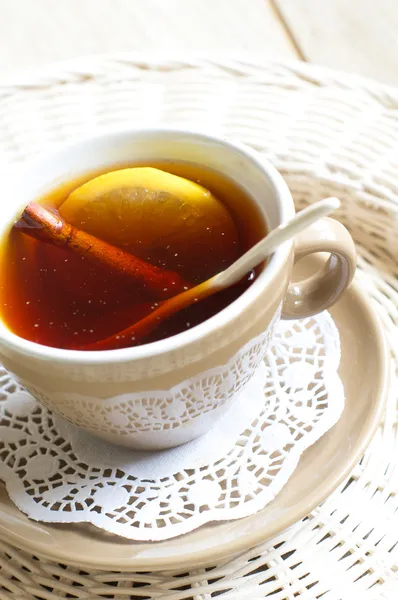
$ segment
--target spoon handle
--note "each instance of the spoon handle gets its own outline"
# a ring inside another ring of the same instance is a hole
[[[245,274],[262,262],[265,258],[271,254],[283,243],[293,238],[316,221],[328,215],[340,206],[340,202],[337,198],[331,197],[315,203],[307,207],[294,216],[290,221],[274,229],[270,233],[225,270],[213,277],[211,281],[212,285],[217,288],[224,288],[234,284],[241,280]]]

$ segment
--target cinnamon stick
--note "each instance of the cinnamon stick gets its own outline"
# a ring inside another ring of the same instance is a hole
[[[70,249],[80,256],[86,257],[96,264],[108,268],[114,273],[124,276],[148,289],[157,298],[169,298],[185,290],[190,286],[176,272],[165,270],[150,264],[117,247],[76,228],[63,220],[60,216],[53,213],[37,203],[31,202],[25,209],[20,218],[14,226],[17,230],[37,239],[53,245]]]

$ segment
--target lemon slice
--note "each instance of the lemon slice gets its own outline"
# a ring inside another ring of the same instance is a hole
[[[191,280],[210,276],[234,261],[239,252],[238,233],[234,220],[226,206],[205,188],[187,179],[150,167],[138,167],[118,170],[96,177],[74,190],[59,208],[61,216],[75,226],[120,247],[127,248],[138,256],[166,267],[185,272],[196,269]]]

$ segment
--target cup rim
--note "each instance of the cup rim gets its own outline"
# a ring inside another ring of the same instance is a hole
[[[223,327],[230,321],[239,317],[245,309],[257,299],[286,261],[292,249],[293,241],[283,243],[274,253],[265,267],[250,287],[225,308],[193,328],[155,342],[134,347],[99,351],[92,351],[63,349],[42,345],[23,338],[9,330],[4,323],[0,320],[0,344],[23,355],[38,359],[59,363],[72,363],[82,365],[98,365],[133,361],[150,358],[181,349]],[[94,143],[110,137],[122,137],[153,135],[159,133],[191,137],[195,137],[205,142],[215,142],[241,155],[259,169],[272,187],[274,196],[279,202],[281,215],[280,224],[284,224],[294,216],[295,212],[293,200],[287,185],[281,175],[269,161],[241,142],[229,140],[225,137],[211,135],[191,129],[160,127],[106,130],[91,136],[81,136],[78,140],[64,144],[60,144],[35,158],[17,166],[18,170],[29,170],[58,154],[71,151],[81,145],[89,142]]]

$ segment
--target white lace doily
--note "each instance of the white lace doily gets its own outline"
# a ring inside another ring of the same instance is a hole
[[[344,391],[337,372],[340,358],[339,334],[329,313],[295,322],[281,322],[277,327],[274,342],[259,370],[223,419],[205,436],[175,449],[148,453],[128,450],[106,444],[54,415],[38,403],[3,371],[1,379],[0,423],[2,464],[0,468],[0,477],[5,481],[8,493],[17,506],[31,518],[47,522],[88,522],[111,533],[135,540],[163,540],[188,532],[207,522],[241,518],[260,510],[274,498],[293,472],[303,451],[327,431],[338,420],[344,405]]]

